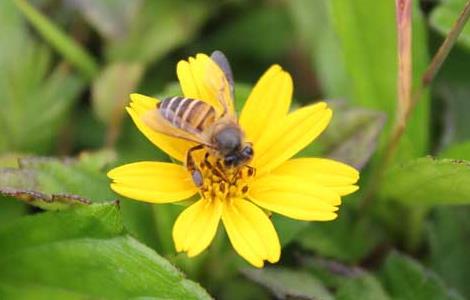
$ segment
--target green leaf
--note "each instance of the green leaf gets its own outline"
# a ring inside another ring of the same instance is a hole
[[[426,205],[449,204],[466,204],[470,203],[470,162],[445,159],[435,159],[428,157],[411,161],[392,167],[386,174],[383,180],[383,184],[380,191],[382,197],[399,201],[408,205]]]
[[[370,219],[363,219],[358,222],[358,217],[349,209],[343,208],[337,220],[330,222],[319,222],[311,223],[294,239],[304,248],[314,251],[323,257],[334,258],[344,262],[354,263],[359,261],[372,251],[373,248],[377,245],[380,240],[379,230],[371,224]]]
[[[83,75],[89,79],[93,78],[96,74],[98,70],[98,67],[93,57],[89,54],[77,43],[40,12],[32,6],[25,0],[14,0],[16,5],[35,28],[51,45],[73,65],[77,67],[81,71]]]
[[[3,223],[7,223],[13,220],[22,216],[27,213],[26,207],[27,206],[22,203],[21,203],[0,195],[0,219]]]
[[[394,1],[380,1],[368,0],[352,1],[334,0],[328,2],[331,21],[338,38],[343,59],[338,62],[344,61],[351,89],[351,95],[346,95],[352,103],[386,112],[389,120],[395,119],[397,98],[396,88],[397,64],[396,43],[395,10]],[[409,122],[398,153],[400,159],[418,157],[426,153],[428,141],[428,120],[429,100],[426,94],[418,104]],[[425,22],[421,15],[416,1],[414,5],[413,26],[413,56],[414,84],[419,84],[421,75],[426,67],[428,61]],[[391,126],[387,126],[387,131]]]
[[[344,279],[337,290],[336,297],[337,300],[354,300],[358,299],[365,300],[387,300],[391,299],[387,293],[384,289],[381,283],[375,276],[365,273],[349,278]]]
[[[78,206],[87,205],[91,203],[90,201],[84,198],[75,195],[63,194],[48,194],[20,189],[14,189],[6,187],[0,187],[0,195],[15,198],[23,201],[29,204],[45,210],[62,210],[67,209],[74,206]],[[3,177],[4,173],[0,173]]]
[[[333,26],[333,21],[329,13],[330,6],[329,2],[322,0],[292,0],[287,2],[288,7],[295,30],[299,37],[302,45],[311,53],[312,64],[315,71],[318,75],[317,79],[320,83],[323,92],[327,99],[349,98],[351,94],[351,81],[347,72],[345,63],[339,38]],[[337,118],[334,116],[333,121]]]
[[[437,272],[447,283],[456,288],[469,299],[470,296],[470,287],[467,280],[470,275],[470,257],[467,252],[470,248],[470,221],[468,217],[470,213],[469,207],[438,207],[433,212],[433,217],[430,223],[428,234],[430,245],[430,264],[433,270]]]
[[[461,143],[455,144],[449,147],[439,154],[439,157],[444,158],[456,159],[461,160],[466,160],[470,161],[470,141],[469,141]]]
[[[173,299],[210,299],[209,295],[197,284],[188,280],[174,267],[152,250],[125,234],[119,215],[118,206],[114,204],[98,204],[87,207],[59,212],[48,212],[25,218],[13,223],[0,227],[0,283],[0,295],[4,298],[14,298],[38,295],[48,299],[59,299],[65,295],[77,298],[106,299],[125,299],[143,297],[154,299],[160,298]]]
[[[463,297],[459,295],[456,291],[447,289],[441,280],[433,273],[425,269],[418,263],[412,259],[394,252],[386,260],[383,271],[383,278],[384,284],[393,299],[412,300],[445,300],[443,299],[463,300]]]
[[[278,299],[320,299],[325,300],[334,299],[327,289],[323,286],[321,282],[312,275],[303,271],[297,271],[279,267],[278,268],[268,267],[261,270],[255,269],[243,269],[242,273],[250,279],[269,289]]]
[[[430,19],[430,23],[432,27],[445,36],[449,33],[458,17],[462,12],[467,2],[466,0],[448,0],[440,2],[442,3],[432,11]],[[470,49],[470,25],[467,23],[464,28],[459,37],[458,40],[461,44]]]
[[[94,155],[85,153],[78,159],[67,159],[63,160],[51,158],[43,158],[33,157],[20,159],[19,164],[20,169],[0,169],[2,176],[0,176],[0,190],[5,195],[16,197],[33,205],[46,209],[63,209],[69,206],[87,204],[91,201],[100,201],[117,199],[109,188],[109,181],[100,169],[112,159],[115,153],[108,151],[103,152],[96,152]]]
[[[91,202],[98,202],[122,198],[110,191],[109,182],[103,169],[116,158],[114,152],[104,150],[91,153],[84,152],[77,158],[60,159],[31,157],[20,159],[20,168],[0,169],[0,194],[10,196],[34,206],[47,210],[63,210],[71,207],[87,205]],[[161,246],[156,237],[156,232],[151,205],[123,198],[121,204],[124,223],[132,234],[149,245],[157,247]],[[4,199],[9,201],[13,199]]]

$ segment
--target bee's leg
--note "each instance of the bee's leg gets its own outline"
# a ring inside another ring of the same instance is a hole
[[[203,178],[202,174],[200,170],[196,165],[193,156],[192,157],[193,152],[201,150],[205,147],[201,144],[193,147],[188,150],[186,158],[186,167],[191,174],[193,182],[194,182],[197,187],[201,187],[203,183]]]
[[[224,181],[228,183],[229,182],[224,172],[222,171],[217,167],[212,164],[208,159],[208,155],[206,155],[204,161],[205,165],[211,170],[211,172]]]
[[[244,166],[248,169],[247,171],[247,175],[248,177],[252,177],[256,175],[256,169],[253,167],[248,165]]]
[[[230,183],[230,181],[227,177],[225,173],[226,172],[223,172],[224,167],[222,165],[219,159],[218,161],[217,159],[216,164],[216,168],[219,172],[219,173],[223,174],[223,177],[222,177],[225,182]]]
[[[242,168],[237,168],[236,172],[235,173],[232,177],[230,184],[233,185],[235,185],[237,180],[238,179],[239,179],[241,172],[240,173],[241,169]]]

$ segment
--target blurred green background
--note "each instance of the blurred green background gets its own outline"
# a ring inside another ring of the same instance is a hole
[[[466,114],[470,112],[470,24],[465,29],[430,89],[424,93],[410,119],[396,155],[385,170],[382,162],[396,113],[397,67],[395,1],[355,0],[193,0],[98,0],[0,0],[0,299],[163,299],[392,299],[470,299],[470,257],[470,119]],[[258,270],[251,267],[234,253],[221,227],[211,248],[193,260],[175,253],[170,231],[182,205],[151,205],[122,198],[110,191],[106,170],[127,162],[170,159],[141,135],[124,111],[131,91],[154,96],[181,95],[176,79],[176,62],[200,52],[209,53],[218,48],[230,59],[236,80],[236,107],[241,107],[256,80],[271,64],[280,63],[294,77],[294,108],[325,98],[334,109],[334,120],[322,137],[298,156],[324,156],[343,161],[361,169],[361,191],[345,198],[338,219],[332,222],[300,222],[272,216],[283,246],[281,263]],[[413,5],[413,83],[416,88],[427,65],[466,3],[462,0],[414,0]]]

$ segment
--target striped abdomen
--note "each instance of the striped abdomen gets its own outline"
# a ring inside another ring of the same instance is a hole
[[[165,119],[175,127],[192,133],[201,134],[207,128],[215,122],[215,111],[213,107],[203,101],[194,99],[176,96],[174,97],[166,98],[157,105],[160,113],[163,117]]]

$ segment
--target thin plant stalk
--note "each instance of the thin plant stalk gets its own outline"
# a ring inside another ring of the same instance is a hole
[[[365,208],[370,203],[379,186],[385,170],[395,154],[402,136],[406,128],[407,123],[414,108],[421,98],[423,92],[432,82],[451,50],[457,40],[470,16],[470,0],[468,0],[455,23],[437,52],[432,59],[428,67],[422,76],[420,85],[412,92],[408,92],[408,86],[411,86],[411,75],[408,79],[408,72],[411,72],[411,18],[412,14],[411,9],[411,0],[396,0],[398,40],[398,83],[397,87],[399,100],[398,101],[397,118],[386,147],[384,156],[378,168],[378,172],[362,202],[360,207]],[[409,17],[409,20],[403,20]],[[409,38],[410,43],[407,42]]]

